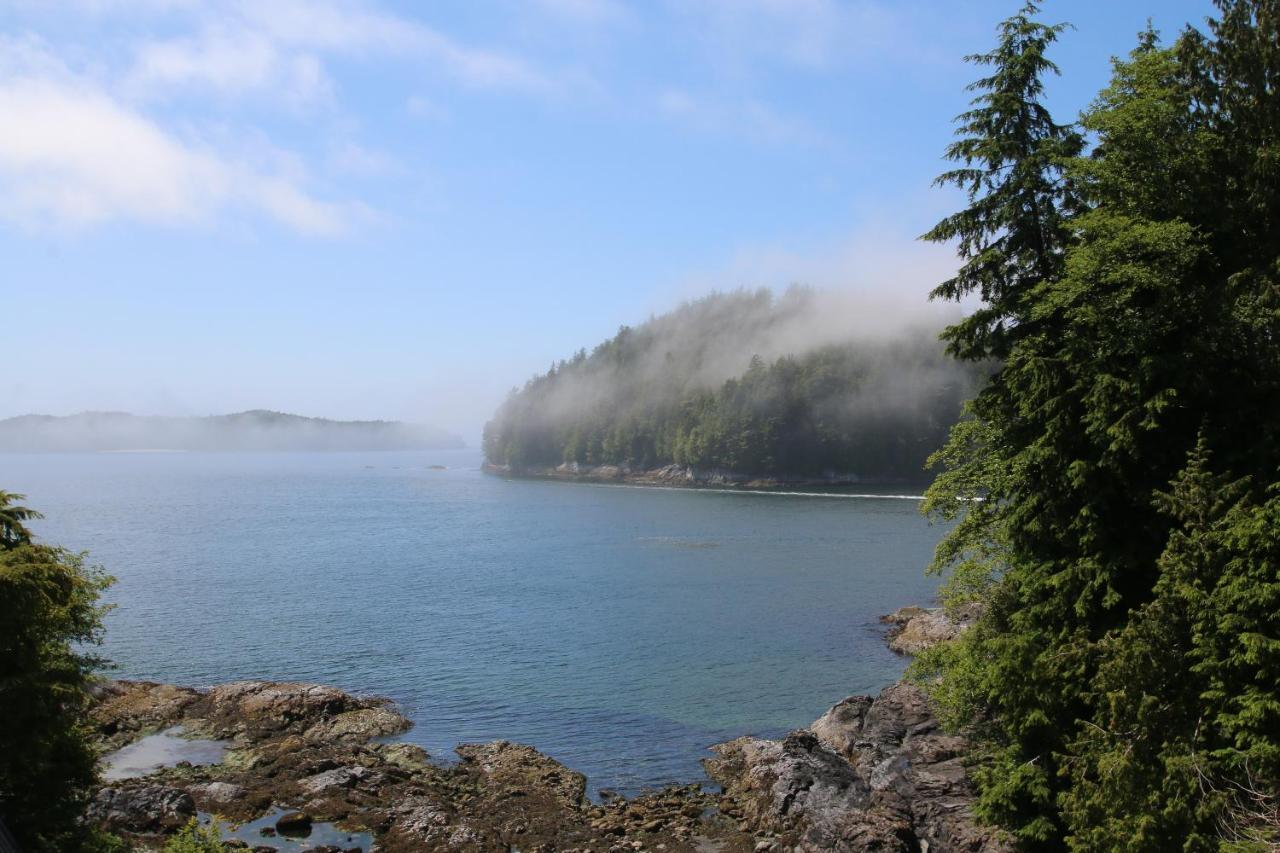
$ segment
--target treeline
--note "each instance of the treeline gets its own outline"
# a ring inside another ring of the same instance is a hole
[[[1280,849],[1280,262],[1280,4],[1273,0],[1217,0],[1218,15],[1203,32],[1189,27],[1167,46],[1148,28],[1077,123],[1057,123],[1042,101],[1044,76],[1056,72],[1047,51],[1065,27],[1040,23],[1035,2],[1002,24],[994,51],[971,58],[984,67],[972,109],[959,118],[959,137],[947,152],[958,166],[940,179],[968,192],[968,206],[940,222],[927,238],[958,245],[964,266],[935,295],[982,298],[984,306],[945,333],[952,352],[963,359],[997,359],[1001,367],[976,398],[940,456],[947,468],[928,492],[931,510],[959,521],[939,548],[935,567],[951,571],[947,601],[984,600],[986,613],[962,639],[924,658],[917,669],[952,723],[966,728],[975,742],[979,816],[1008,828],[1020,849],[1098,851],[1259,851]]]
[[[588,354],[583,350],[513,392],[484,430],[484,449],[488,461],[521,469],[553,467],[565,463],[625,465],[640,470],[673,464],[752,475],[813,476],[839,473],[875,478],[922,479],[927,456],[939,447],[983,373],[979,367],[957,365],[945,358],[935,329],[915,328],[884,339],[824,344],[796,354],[768,354],[804,345],[803,334],[823,302],[822,294],[795,287],[777,299],[767,290],[711,295],[634,328],[626,328]]]

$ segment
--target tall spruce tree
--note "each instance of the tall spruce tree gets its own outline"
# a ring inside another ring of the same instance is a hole
[[[951,723],[968,725],[984,758],[977,770],[980,815],[1008,827],[1025,849],[1143,850],[1265,849],[1280,842],[1280,560],[1275,552],[1280,491],[1280,437],[1265,425],[1280,423],[1280,246],[1273,212],[1280,190],[1276,167],[1277,7],[1275,0],[1222,0],[1209,37],[1190,31],[1169,51],[1148,32],[1082,120],[1098,141],[1091,155],[1064,166],[1079,208],[1059,208],[1067,233],[1059,259],[1019,280],[1017,297],[993,291],[992,316],[1013,318],[1001,369],[939,456],[948,468],[930,490],[929,510],[962,519],[940,546],[935,566],[955,570],[947,595],[985,598],[986,614],[961,641],[921,660],[917,672],[943,676],[934,693]],[[979,340],[962,327],[951,340]]]
[[[1063,166],[1082,149],[1082,138],[1071,126],[1058,124],[1042,102],[1045,75],[1059,73],[1046,52],[1068,25],[1047,25],[1035,20],[1039,4],[1034,0],[1000,25],[998,45],[991,52],[966,56],[967,61],[993,69],[991,74],[969,85],[977,93],[970,110],[958,117],[957,140],[948,147],[946,157],[962,165],[941,175],[934,184],[954,184],[968,192],[969,207],[940,221],[923,238],[935,242],[956,242],[964,263],[956,276],[937,286],[932,297],[956,300],[975,292],[986,304],[944,334],[952,353],[964,359],[1006,356],[1014,331],[1029,321],[1026,295],[1032,284],[1058,274],[1068,233],[1064,215],[1073,205],[1073,193],[1063,177]]]

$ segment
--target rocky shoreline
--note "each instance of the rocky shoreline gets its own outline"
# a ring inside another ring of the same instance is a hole
[[[801,487],[816,488],[832,488],[862,485],[905,485],[910,481],[882,478],[872,478],[851,474],[830,473],[822,476],[763,476],[743,474],[723,469],[701,469],[673,464],[653,469],[634,469],[627,466],[566,463],[553,467],[516,467],[485,462],[481,468],[487,473],[512,478],[695,488],[702,487],[737,488],[748,490],[764,490]]]
[[[458,762],[435,763],[422,748],[390,739],[412,725],[388,703],[313,684],[253,681],[224,684],[205,691],[148,682],[115,681],[103,685],[91,714],[104,754],[180,725],[184,736],[225,740],[228,749],[220,763],[163,767],[141,776],[102,784],[89,810],[89,820],[144,849],[155,849],[196,815],[214,814],[238,824],[284,808],[276,827],[263,827],[261,839],[227,841],[228,849],[273,850],[275,832],[306,831],[315,821],[370,834],[369,851],[686,851],[735,853],[796,850],[1001,851],[1008,849],[992,831],[975,825],[968,810],[972,795],[963,764],[964,740],[941,732],[920,689],[907,683],[894,684],[877,697],[855,696],[841,701],[810,726],[776,741],[746,737],[713,747],[704,764],[719,793],[694,784],[594,803],[585,798],[586,778],[528,746],[502,741],[457,746]],[[367,848],[325,844],[310,849],[327,853]]]

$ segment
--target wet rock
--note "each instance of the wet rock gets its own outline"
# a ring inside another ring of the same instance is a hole
[[[312,825],[312,818],[304,812],[293,811],[283,814],[275,821],[275,830],[277,834],[291,836],[304,836],[310,833]]]
[[[183,790],[162,785],[133,785],[131,786],[105,787],[97,791],[85,814],[91,823],[109,831],[133,834],[157,834],[176,831],[197,815],[193,798]]]

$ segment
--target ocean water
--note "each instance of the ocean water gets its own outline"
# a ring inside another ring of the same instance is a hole
[[[916,500],[720,492],[505,480],[481,473],[475,451],[400,453],[175,453],[0,455],[0,489],[19,492],[48,517],[33,528],[45,540],[84,550],[116,576],[105,652],[118,666],[117,675],[200,686],[238,679],[309,680],[394,699],[416,725],[404,738],[445,759],[457,743],[504,738],[530,744],[589,776],[591,787],[627,790],[704,779],[699,763],[711,744],[745,734],[774,735],[805,725],[848,694],[875,692],[900,676],[906,661],[885,649],[877,617],[899,606],[929,601],[938,582],[922,573],[942,530],[920,517]]]

